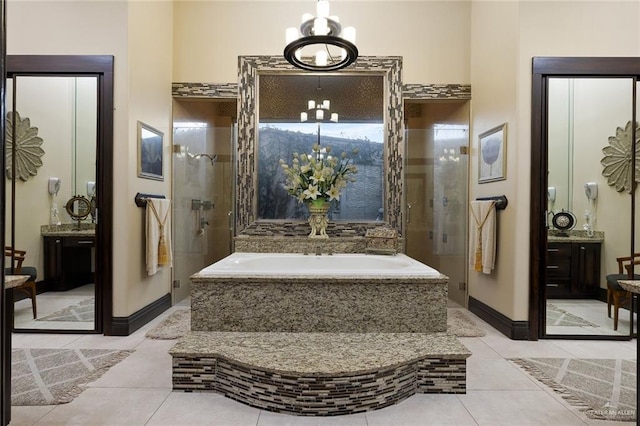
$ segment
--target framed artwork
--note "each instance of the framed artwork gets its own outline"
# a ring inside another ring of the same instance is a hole
[[[138,121],[138,129],[137,133],[138,141],[138,177],[156,180],[163,180],[163,133],[152,127],[142,122]]]
[[[484,183],[506,179],[506,154],[507,132],[507,122],[485,132],[479,135],[479,170],[478,183]]]

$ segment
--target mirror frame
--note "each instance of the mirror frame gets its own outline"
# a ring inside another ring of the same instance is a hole
[[[637,121],[636,100],[636,88],[640,71],[640,58],[626,57],[605,57],[597,58],[575,57],[533,57],[532,62],[531,159],[530,252],[529,289],[529,340],[537,340],[541,338],[620,340],[629,340],[631,336],[579,335],[546,335],[546,278],[547,232],[545,219],[547,206],[548,166],[548,147],[547,132],[548,124],[547,109],[549,77],[603,77],[621,77],[633,79],[633,98],[632,111],[633,119]],[[635,236],[635,189],[631,194],[631,220],[630,229],[631,235]],[[631,237],[630,255],[634,253],[635,238]],[[635,150],[635,136],[632,150]]]
[[[98,134],[96,152],[96,206],[99,211],[99,219],[96,225],[96,262],[95,266],[96,284],[95,326],[94,330],[58,330],[20,329],[21,332],[62,333],[85,333],[92,332],[113,335],[113,277],[112,241],[113,218],[112,208],[113,204],[113,133],[114,89],[114,57],[110,55],[6,55],[6,79],[21,75],[37,76],[58,75],[64,76],[77,75],[98,77]]]
[[[82,195],[75,195],[69,199],[65,205],[65,208],[67,212],[72,219],[77,221],[80,220],[80,221],[88,217],[92,209],[91,201]],[[85,213],[76,213],[74,210],[74,203],[85,204]]]
[[[291,65],[281,56],[239,56],[238,108],[238,128],[236,206],[235,235],[241,234],[244,229],[257,221],[257,166],[258,110],[257,94],[260,74],[297,74],[301,72]],[[384,117],[385,135],[384,148],[385,154],[384,203],[384,222],[402,234],[402,216],[404,137],[404,129],[401,74],[402,68],[402,57],[359,57],[355,63],[346,70],[330,74],[336,75],[348,73],[382,75],[384,79]],[[283,222],[273,220],[259,219],[261,227]],[[347,226],[364,222],[340,221]]]

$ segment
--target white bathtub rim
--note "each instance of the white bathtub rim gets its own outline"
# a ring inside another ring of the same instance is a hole
[[[448,281],[448,277],[442,274],[437,270],[401,253],[394,256],[357,253],[344,253],[332,255],[324,254],[317,256],[313,254],[307,255],[299,253],[263,253],[235,252],[215,263],[204,268],[190,277],[192,281],[197,282],[207,281],[218,278],[235,279],[244,277],[249,278],[275,279],[288,278],[329,279],[366,279],[370,280],[409,279],[421,281],[441,282]],[[290,258],[292,262],[298,259],[315,259],[331,263],[333,259],[366,257],[368,259],[378,259],[382,262],[397,260],[409,264],[407,268],[397,269],[378,269],[339,271],[328,272],[328,269],[309,268],[298,270],[285,269],[281,270],[267,270],[258,268],[250,270],[230,270],[228,266],[232,261],[259,258],[267,258],[273,256]]]

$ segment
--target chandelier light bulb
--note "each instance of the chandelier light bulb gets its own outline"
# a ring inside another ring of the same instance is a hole
[[[316,105],[314,100],[309,100],[308,103],[308,109],[315,109]]]
[[[329,17],[329,2],[326,0],[319,0],[317,3],[317,16],[320,17],[325,18]]]
[[[324,120],[324,111],[321,109],[317,109],[316,112],[316,120]]]
[[[327,52],[323,50],[321,50],[316,52],[315,62],[316,66],[326,66],[328,57]]]
[[[330,108],[330,100],[324,100],[322,104],[322,108],[329,110]]]
[[[306,122],[308,120],[308,116],[307,112],[301,112],[301,122]]]
[[[345,27],[343,30],[343,38],[348,41],[355,44],[356,40],[356,31],[355,27],[349,26],[350,27]]]
[[[331,113],[331,119],[329,119],[333,122],[338,122],[338,113]]]
[[[328,34],[329,32],[328,23],[327,18],[323,18],[319,17],[314,20],[314,25],[313,29],[314,35],[319,36],[323,36]]]
[[[286,38],[286,43],[288,44],[298,39],[298,29],[294,27],[290,27],[286,29],[286,34],[285,32]]]

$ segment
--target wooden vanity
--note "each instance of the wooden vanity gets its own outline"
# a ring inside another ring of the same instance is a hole
[[[604,239],[603,233],[597,232],[592,238],[576,232],[565,237],[551,234],[548,235],[547,254],[546,289],[547,298],[567,299],[574,298],[597,298],[600,286],[601,245]]]
[[[95,228],[83,223],[80,230],[74,229],[78,225],[43,226],[41,231],[44,247],[44,279],[47,291],[66,291],[86,284],[95,283],[93,253],[95,245]]]

